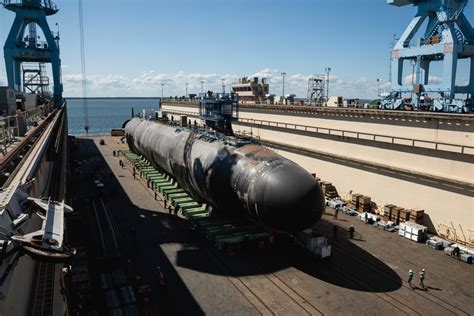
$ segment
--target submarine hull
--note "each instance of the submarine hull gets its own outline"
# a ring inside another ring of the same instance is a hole
[[[181,187],[187,191],[197,200],[211,204],[218,211],[238,214],[258,223],[268,230],[282,232],[297,232],[312,226],[320,219],[325,208],[322,190],[312,176],[300,166],[268,149],[252,143],[234,138],[221,138],[201,132],[152,121],[135,118],[127,123],[125,127],[127,141],[131,150],[144,156],[156,167],[165,171],[174,177]]]

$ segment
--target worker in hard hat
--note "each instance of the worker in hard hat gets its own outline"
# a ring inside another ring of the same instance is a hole
[[[408,280],[407,280],[409,285],[412,290],[415,288],[413,286],[412,283],[414,275],[413,271],[410,269],[408,273]]]
[[[420,273],[419,272],[420,283],[419,283],[421,288],[424,290],[426,290],[426,288],[424,284],[425,275],[425,271],[424,267]]]

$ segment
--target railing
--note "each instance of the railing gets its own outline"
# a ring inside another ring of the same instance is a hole
[[[5,6],[14,5],[21,6],[40,7],[40,8],[54,11],[58,11],[57,6],[53,1],[49,0],[31,1],[33,0],[4,0],[0,2],[0,3]]]
[[[241,118],[240,117],[239,122],[260,126],[274,127],[313,133],[352,138],[363,140],[388,143],[398,145],[402,145],[446,151],[474,155],[474,146],[469,146],[423,140],[394,136],[360,132],[329,128],[303,125],[262,120]]]
[[[31,42],[29,41],[23,41],[24,48],[37,49],[45,49],[45,50],[49,48],[47,41],[38,41],[36,40]]]
[[[446,121],[461,122],[466,122],[470,124],[474,119],[474,115],[470,114],[436,112],[424,111],[411,111],[389,110],[370,108],[342,107],[330,107],[302,105],[286,105],[248,104],[239,104],[240,112],[248,110],[255,110],[259,112],[288,113],[294,113],[300,115],[340,115],[361,117],[366,116],[374,118],[385,117],[392,117],[396,119],[430,120],[435,119]],[[197,106],[197,102],[170,99],[162,100],[162,105],[190,107]]]
[[[0,152],[4,157],[7,151],[7,147],[12,143],[16,141],[16,137],[15,134],[19,136],[19,126],[18,121],[20,118],[25,120],[27,128],[36,125],[41,119],[41,118],[45,113],[39,108],[35,108],[30,110],[22,112],[22,116],[15,116],[0,117]]]
[[[474,147],[456,144],[423,140],[402,137],[378,134],[352,131],[337,129],[288,123],[263,120],[243,118],[239,118],[238,123],[250,124],[255,127],[260,128],[271,127],[289,130],[293,130],[315,134],[320,134],[350,138],[361,140],[388,143],[396,145],[402,145],[444,151],[459,153],[463,154],[474,155]],[[197,112],[168,110],[163,111],[171,114],[193,116],[198,116]]]

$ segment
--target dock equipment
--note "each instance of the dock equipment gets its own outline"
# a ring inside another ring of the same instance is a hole
[[[214,96],[209,92],[206,97],[202,98],[199,102],[199,118],[206,122],[205,124],[218,132],[228,136],[233,136],[234,134],[232,128],[232,121],[237,121],[239,114],[239,104],[237,95],[233,94],[226,94],[219,96]]]
[[[146,181],[148,185],[156,194],[160,194],[171,205],[179,209],[181,213],[189,220],[195,230],[199,232],[215,246],[219,250],[226,250],[230,251],[250,245],[255,245],[259,247],[267,246],[273,242],[273,235],[254,224],[248,222],[240,218],[235,218],[218,214],[221,212],[213,212],[211,207],[207,204],[199,203],[170,176],[164,172],[157,169],[150,164],[145,158],[130,151],[123,150],[118,153],[123,156],[140,176]]]
[[[312,75],[308,80],[308,85],[307,96],[308,102],[312,105],[316,105],[321,106],[327,100],[326,91],[326,75]]]
[[[4,46],[4,54],[8,83],[8,87],[21,92],[22,81],[22,74],[21,65],[23,62],[36,63],[51,63],[53,75],[54,87],[54,105],[58,108],[62,103],[62,96],[63,88],[61,78],[61,64],[59,46],[59,34],[52,32],[47,22],[46,17],[56,14],[59,10],[52,0],[3,0],[2,3],[5,8],[16,13],[16,16]],[[44,37],[44,41],[38,41],[37,26],[42,30]],[[29,32],[25,34],[27,27]]]
[[[388,4],[399,7],[409,5],[417,6],[418,12],[393,48],[391,56],[391,87],[389,95],[382,101],[380,107],[384,109],[402,109],[429,110],[451,112],[468,112],[474,109],[474,29],[463,12],[469,0],[458,0],[454,1],[442,0],[427,0],[423,1],[411,0],[387,0]],[[458,60],[470,59],[467,85],[456,84],[456,76],[458,68]],[[442,63],[443,74],[440,78],[430,75],[430,66],[438,62]],[[413,69],[409,82],[405,82],[407,77],[403,67],[412,65]],[[426,27],[424,34],[419,38],[414,37],[425,23]]]

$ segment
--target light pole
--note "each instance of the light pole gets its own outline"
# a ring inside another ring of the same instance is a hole
[[[380,92],[380,79],[377,79],[377,91],[378,97],[379,97],[381,93]]]
[[[327,67],[326,69],[325,67],[326,75],[326,102],[329,101],[329,76],[331,69],[332,68]]]
[[[221,79],[222,85],[222,93],[225,94],[225,79],[223,78]]]
[[[188,96],[188,83],[185,83],[186,88],[185,93],[185,98],[189,97]]]
[[[281,73],[283,81],[282,88],[282,95],[284,99],[285,97],[285,77],[287,73],[285,72],[283,72]]]
[[[165,83],[161,83],[161,96],[163,100],[164,94],[164,87]]]
[[[200,81],[201,85],[201,93],[204,93],[203,88],[204,80],[202,80]]]

